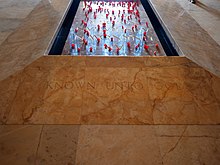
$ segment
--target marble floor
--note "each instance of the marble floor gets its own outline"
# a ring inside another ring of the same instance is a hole
[[[94,165],[147,165],[174,165],[179,164],[188,165],[220,165],[220,43],[219,29],[220,25],[220,0],[199,0],[198,5],[193,5],[186,0],[154,0],[150,1],[162,22],[175,47],[183,55],[179,57],[143,57],[137,58],[115,57],[97,57],[49,56],[45,55],[53,40],[70,0],[0,0],[0,165]]]
[[[7,165],[11,164],[26,165],[34,164],[41,165],[96,165],[101,165],[105,164],[112,165],[148,165],[164,165],[177,164],[184,165],[188,164],[197,165],[203,164],[218,165],[220,161],[220,126],[203,125],[142,125],[144,126],[130,125],[30,125],[26,126],[18,125],[12,125],[8,126],[0,126],[1,135],[0,136],[0,158],[1,164]]]
[[[180,0],[176,0],[185,10],[185,11],[189,13],[202,28],[206,30],[213,39],[220,45],[220,31],[219,33],[220,25],[220,1],[218,0],[199,0],[196,5],[191,5],[188,1]]]
[[[0,0],[0,40],[0,44],[5,41],[7,37],[17,29],[22,24],[24,20],[31,12],[41,0],[32,0],[26,1],[28,0],[19,0],[19,4],[17,0],[7,0],[9,1],[4,0]]]

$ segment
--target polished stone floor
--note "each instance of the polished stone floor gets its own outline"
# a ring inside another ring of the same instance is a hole
[[[185,10],[185,11],[189,13],[202,28],[206,30],[213,39],[220,45],[220,31],[219,33],[220,25],[220,1],[218,0],[199,0],[196,5],[192,5],[188,2],[183,0],[176,0]]]
[[[175,165],[177,164],[184,165],[188,164],[193,165],[207,164],[212,165],[218,165],[220,161],[220,126],[202,125],[142,125],[144,126],[136,125],[26,125],[11,125],[9,126],[1,126],[0,145],[1,149],[0,154],[1,165],[7,165],[11,164],[26,165],[34,164],[41,165],[58,165],[62,164],[67,165],[101,165],[105,164],[112,165],[144,165],[148,164],[152,165]]]
[[[197,5],[192,5],[186,0],[153,0],[152,4],[164,24],[166,30],[177,49],[184,56],[178,57],[153,57],[127,58],[123,57],[107,58],[89,57],[45,56],[50,46],[54,35],[70,0],[0,0],[0,124],[0,165],[7,165],[57,165],[100,165],[130,164],[134,165],[159,164],[170,165],[183,164],[198,165],[203,164],[220,165],[220,47],[219,42],[220,0],[200,0]]]

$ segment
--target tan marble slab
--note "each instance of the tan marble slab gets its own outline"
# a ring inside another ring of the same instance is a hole
[[[22,71],[15,74],[0,82],[0,115],[2,124],[26,124],[30,123],[37,124],[220,124],[220,79],[184,57],[164,57],[156,58],[148,57],[132,58],[84,57],[77,57],[55,56],[47,57],[46,56],[37,60]]]
[[[220,27],[220,5],[219,0],[199,0],[196,5],[192,5],[189,1],[177,0],[176,1],[197,21],[197,22],[203,29],[207,31],[212,38],[220,45],[220,35],[219,31]]]
[[[26,18],[23,19],[21,24],[15,29],[13,31],[7,38],[0,46],[0,80],[4,79],[18,71],[23,69],[23,68],[37,59],[43,55],[48,47],[51,40],[59,24],[70,1],[71,0],[54,0],[50,1],[46,0],[41,0]],[[23,6],[21,4],[28,0],[23,0],[15,4]],[[33,7],[32,1],[30,1],[26,3]],[[24,4],[24,11],[27,9]],[[10,26],[9,23],[4,23],[8,26]],[[19,14],[16,16],[18,17],[21,15]]]
[[[220,163],[220,155],[219,151],[220,145],[220,126],[195,126],[197,125],[191,126],[184,125],[182,126],[157,126],[156,130],[156,134],[158,141],[158,145],[159,145],[163,163],[164,165],[177,164],[183,165],[188,164],[209,164],[216,165]]]
[[[16,0],[8,1],[3,0],[0,5],[4,7],[0,11],[3,19],[2,23],[3,31],[0,36],[4,41],[0,46],[0,80],[6,79],[9,76],[20,70],[38,58],[42,56],[47,49],[49,44],[68,5],[71,0],[63,0],[62,2],[58,0],[49,1],[45,0],[30,1],[24,0],[17,2]],[[176,1],[166,1],[156,0],[152,2],[157,11],[165,23],[166,26],[177,43],[174,43],[178,49],[184,50],[184,54],[195,62],[217,75],[219,75],[219,56],[218,58],[219,51],[219,47],[201,27],[185,11]],[[6,32],[4,30],[5,27],[15,27],[10,30]],[[190,26],[186,23],[190,21]],[[195,31],[190,29],[198,29]]]
[[[163,21],[168,32],[169,31],[176,43],[181,50],[185,56],[216,75],[220,77],[220,45],[218,45],[202,27],[182,8],[175,0],[171,1],[157,0],[152,0],[151,2],[159,16]]]
[[[146,164],[162,164],[166,165],[187,164],[209,164],[216,165],[220,163],[219,151],[220,147],[220,126],[216,125],[156,125],[154,126],[144,125],[85,125],[80,127],[75,125],[40,125],[32,126],[28,125],[24,126],[20,125],[8,125],[6,126],[0,126],[1,137],[0,138],[0,161],[1,165],[5,165],[12,164],[16,165],[25,164],[51,164],[56,165],[65,164],[69,165],[104,164],[108,165],[119,164],[135,164],[139,165]]]
[[[77,164],[105,164],[109,165],[118,164],[135,164],[139,165],[144,164],[162,164],[166,165],[187,164],[211,164],[216,165],[220,163],[219,151],[220,145],[220,137],[219,126],[189,126],[185,125],[179,126],[161,125],[163,126],[81,126],[76,161]],[[89,155],[86,157],[83,155]]]
[[[16,126],[10,126],[4,127],[6,126],[0,126],[1,133],[0,140],[0,164],[3,165],[15,164],[18,165],[30,165],[35,164],[35,157],[37,150],[38,146],[40,142],[39,140],[42,127],[43,126],[18,126],[14,125]]]
[[[110,165],[115,165],[119,164],[124,165],[135,165],[133,164],[142,165],[148,164],[161,165],[162,163],[159,147],[157,144],[157,140],[155,134],[154,126],[95,126],[81,126],[77,150],[76,160],[76,164],[81,165],[103,165],[101,164]]]
[[[43,165],[59,165],[63,164],[68,165],[74,165],[75,163],[78,140],[79,132],[79,127],[81,126],[65,125],[45,125],[42,132],[41,139],[38,151],[36,157],[36,164]]]
[[[36,6],[41,0],[9,0],[1,0],[0,3],[0,44],[5,41],[5,39],[19,27],[24,21],[24,20]]]

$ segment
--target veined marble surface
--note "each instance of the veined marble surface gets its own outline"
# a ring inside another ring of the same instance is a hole
[[[34,7],[30,14],[23,19],[19,26],[15,29],[13,31],[4,41],[0,46],[0,81],[6,78],[12,74],[22,69],[26,66],[31,63],[39,57],[43,56],[49,45],[50,41],[51,41],[58,26],[70,1],[71,0],[43,0],[29,1],[25,0],[19,1],[15,1],[17,6],[23,6],[22,11],[28,9],[24,5],[27,1],[30,6]],[[8,7],[8,13],[14,13],[11,15],[17,15],[18,18],[23,16],[25,12],[18,12],[18,9],[14,9],[13,4],[15,4],[10,1],[1,0],[1,7],[7,4],[12,7]],[[0,23],[4,28],[10,27],[10,24],[4,25],[4,21]],[[0,15],[4,17],[8,15],[7,12],[2,11],[4,14]],[[35,8],[33,4],[37,4],[35,3],[39,1]],[[5,19],[6,22],[10,20],[11,19]],[[31,2],[36,2],[32,4],[31,3]]]
[[[139,58],[112,58],[82,57],[42,57],[56,28],[69,1],[61,1],[55,0],[51,1],[41,0],[31,13],[25,18],[23,23],[0,45],[0,56],[1,100],[1,123],[56,123],[87,124],[85,123],[98,124],[102,123],[121,124],[131,123],[134,124],[150,124],[154,123],[169,124],[183,124],[188,123],[215,124],[219,124],[219,79],[213,75],[186,59],[181,57],[153,58],[150,57],[145,59]],[[211,38],[176,2],[155,0],[153,2],[156,8],[163,18],[165,23],[170,21],[170,16],[177,16],[169,12],[175,8],[176,12],[182,13],[168,24],[173,35],[177,38],[183,35],[179,40],[183,48],[188,48],[185,36],[189,29],[180,28],[178,24],[185,26],[184,22],[188,20],[199,29],[200,35],[196,35],[198,42],[203,49],[204,40],[200,40],[203,35],[210,43],[214,42]],[[200,60],[211,66],[217,70],[212,64],[218,62],[218,49],[219,45],[215,45],[217,49],[209,57],[206,52],[198,51],[198,56],[204,56]],[[73,93],[69,88],[77,88]],[[177,119],[172,117],[174,113],[177,115]],[[191,45],[197,50],[197,45]],[[196,57],[195,51],[191,56]],[[158,6],[164,6],[163,10]],[[97,84],[101,84],[101,86],[96,87]],[[138,75],[138,82],[135,81]],[[103,112],[103,109],[110,113]],[[40,60],[35,60],[41,56]],[[67,87],[67,91],[62,89]],[[132,110],[127,112],[127,108]],[[113,114],[108,110],[113,110]],[[178,20],[184,21],[179,23]],[[183,30],[181,34],[179,30]],[[207,61],[203,60],[204,57]]]
[[[206,20],[207,17],[200,16],[196,15],[197,19],[193,19],[189,13],[179,4],[179,0],[150,0],[154,8],[155,8],[166,27],[171,34],[176,43],[186,57],[195,62],[206,69],[218,76],[220,76],[220,46],[209,34],[211,30],[209,30],[209,33],[200,26],[200,24],[208,23],[210,21],[215,24],[216,28],[219,26],[219,22],[214,21],[210,19]],[[203,21],[199,21],[198,19],[199,18]],[[196,20],[201,23],[197,23]],[[182,5],[184,2],[181,2]],[[185,2],[186,3],[190,2]]]
[[[1,21],[0,26],[0,42],[2,42],[0,46],[0,80],[2,80],[22,69],[44,54],[47,50],[48,46],[54,35],[56,29],[70,1],[71,0],[29,0],[31,1],[23,0],[20,1],[16,0],[5,1],[7,0],[0,0],[0,17]],[[179,47],[187,57],[216,75],[220,77],[220,62],[219,57],[220,47],[209,35],[213,36],[218,32],[212,30],[219,28],[214,28],[206,29],[210,26],[202,26],[207,22],[208,25],[214,24],[218,27],[219,26],[217,18],[218,16],[218,9],[217,0],[211,0],[211,7],[215,9],[215,19],[208,20],[202,19],[196,14],[191,14],[184,5],[180,5],[180,0],[175,0],[171,1],[167,0],[154,0],[152,3],[163,20],[171,34],[176,41]],[[208,10],[204,13],[206,18],[210,18],[210,11]],[[201,0],[205,4],[209,2],[205,0]],[[197,11],[196,7],[193,8]]]
[[[184,57],[176,57],[114,58],[46,56],[42,57],[47,48],[68,4],[70,0],[0,0],[0,47],[0,165],[6,165],[10,164],[21,165],[39,164],[44,165],[76,164],[80,165],[103,164],[107,165],[118,164],[134,165],[157,164],[171,165],[182,164],[211,164],[216,165],[220,164],[220,141],[220,129],[218,125],[220,121],[220,79],[188,59]],[[219,76],[219,49],[217,45],[206,32],[191,18],[175,0],[154,0],[154,4],[173,36],[177,40],[180,47],[194,61]],[[179,26],[187,24],[187,21],[191,23],[190,28],[179,28]],[[196,35],[191,31],[194,27],[199,29]],[[203,46],[208,43],[209,48],[205,52]],[[79,125],[54,125],[56,124],[81,124]],[[35,124],[53,124],[51,125],[33,125]],[[21,125],[7,125],[9,124],[23,124]],[[109,124],[107,125],[93,125],[95,124]],[[5,28],[5,24],[11,28]],[[12,6],[16,2],[17,6]],[[197,50],[199,45],[201,50]],[[198,45],[193,44],[195,41]]]
[[[218,0],[198,0],[196,5],[192,5],[189,1],[180,0],[176,0],[184,9],[185,10],[193,17],[202,28],[206,30],[213,39],[220,45],[220,5],[220,1]]]
[[[117,57],[88,57],[44,56],[34,62],[21,71],[0,82],[0,120],[2,124],[106,124],[220,124],[220,79],[184,57],[141,57],[137,58]]]
[[[21,25],[24,20],[36,6],[41,0],[28,0],[30,1],[24,0],[19,0],[19,3],[18,0],[0,0],[0,44],[13,32]]]
[[[32,164],[49,165],[104,165],[144,165],[148,164],[159,165],[175,165],[177,164],[184,165],[188,164],[193,165],[201,164],[218,165],[220,162],[220,126],[177,125],[170,126],[166,125],[152,126],[122,125],[118,126],[114,125],[86,125],[82,126],[74,125],[28,125],[24,126],[20,125],[12,125],[8,126],[0,126],[0,161],[1,165],[7,165],[11,164],[16,165],[28,165]]]

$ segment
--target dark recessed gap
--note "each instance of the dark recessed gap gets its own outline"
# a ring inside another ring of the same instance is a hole
[[[72,0],[72,3],[69,9],[62,25],[55,39],[51,49],[50,48],[49,55],[61,55],[62,53],[63,48],[65,44],[65,42],[67,38],[71,27],[75,16],[80,2],[80,0]]]
[[[165,31],[162,26],[153,10],[150,4],[149,5],[149,0],[140,0],[150,20],[152,25],[153,25],[155,31],[162,45],[167,56],[178,56],[178,54],[176,50],[173,46]]]

